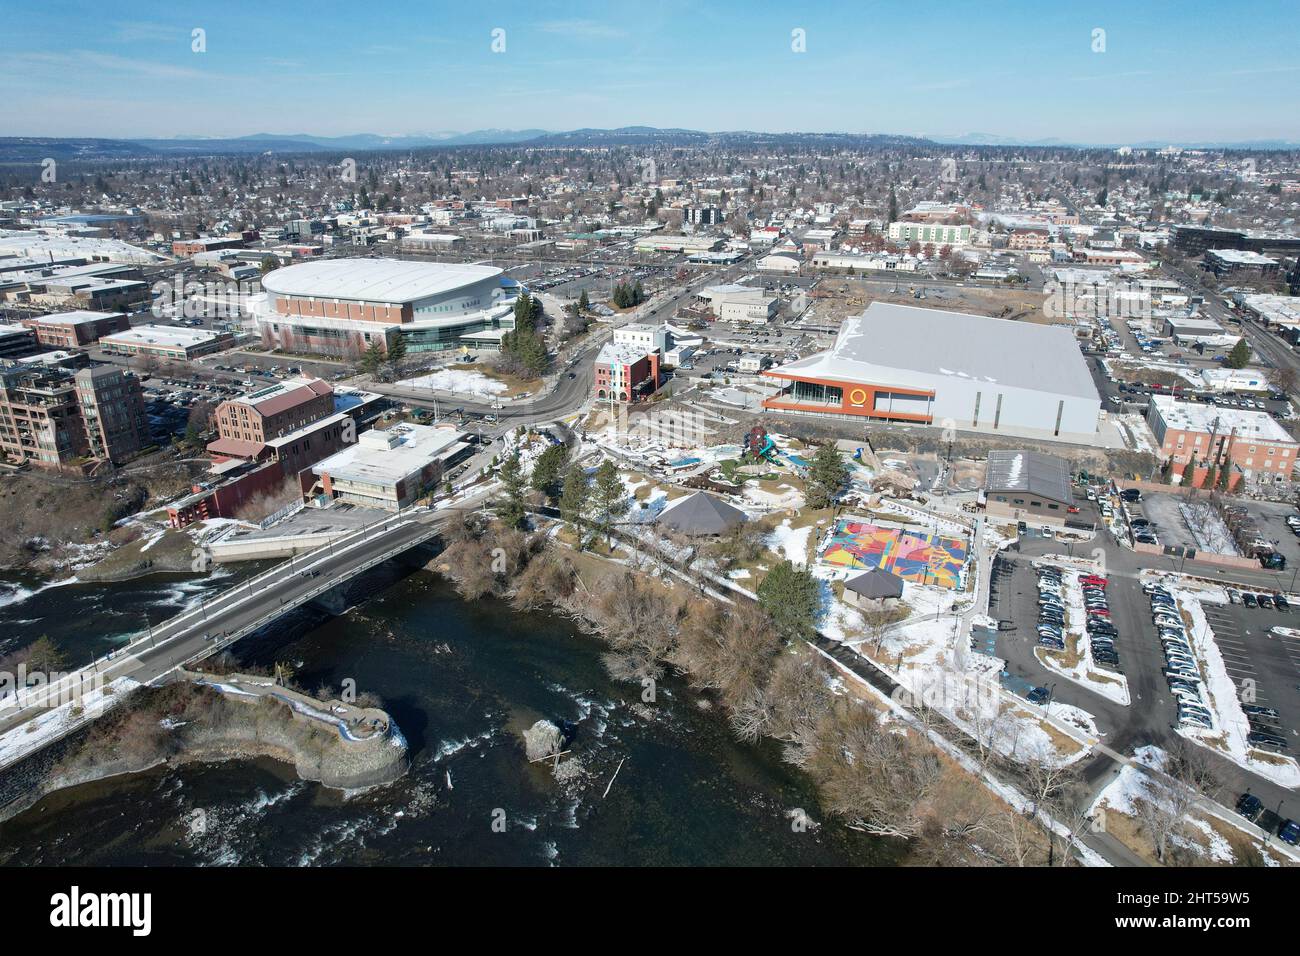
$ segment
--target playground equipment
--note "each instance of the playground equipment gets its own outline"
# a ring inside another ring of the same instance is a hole
[[[747,435],[745,439],[745,450],[754,457],[775,463],[778,450],[772,438],[762,426],[756,426]]]

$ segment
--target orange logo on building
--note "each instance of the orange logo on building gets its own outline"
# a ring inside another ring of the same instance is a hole
[[[854,388],[849,394],[849,399],[851,404],[857,406],[864,405],[867,399],[867,392],[861,388]]]

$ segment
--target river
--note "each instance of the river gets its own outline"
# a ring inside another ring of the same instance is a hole
[[[896,862],[898,846],[826,822],[807,778],[783,762],[774,742],[749,745],[736,742],[709,697],[670,677],[660,684],[655,704],[640,707],[640,687],[612,682],[600,661],[602,645],[554,614],[516,612],[496,600],[464,602],[439,576],[423,571],[395,579],[340,617],[311,619],[281,636],[239,648],[243,663],[293,662],[302,686],[338,688],[346,679],[380,696],[411,744],[412,770],[393,786],[349,796],[298,780],[290,768],[268,761],[241,761],[154,771],[84,785],[51,795],[0,827],[0,862],[12,865],[325,865],[352,864],[438,865],[887,865]],[[136,628],[143,608],[157,621],[209,588],[234,583],[147,579],[99,587],[10,578],[0,584],[0,627],[11,645],[45,632],[75,655],[99,650]],[[528,765],[518,732],[542,717],[577,725],[571,751],[587,770],[581,781],[560,785],[547,764]],[[797,829],[789,815],[803,810],[815,825]]]

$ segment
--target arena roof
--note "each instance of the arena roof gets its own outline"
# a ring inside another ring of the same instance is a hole
[[[417,301],[457,290],[481,281],[501,276],[502,269],[483,266],[384,259],[354,258],[305,262],[275,270],[263,278],[262,285],[266,291],[283,295],[399,304]]]
[[[769,370],[766,374],[784,378],[825,378],[839,381],[907,385],[906,372],[979,382],[1097,400],[1098,394],[1072,331],[1067,328],[874,301],[862,315],[846,318],[831,350]]]

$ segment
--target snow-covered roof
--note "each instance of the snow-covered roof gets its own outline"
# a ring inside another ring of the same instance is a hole
[[[361,258],[311,261],[292,265],[270,272],[262,281],[263,288],[274,294],[370,302],[408,303],[455,291],[502,275],[502,269],[476,265]]]

